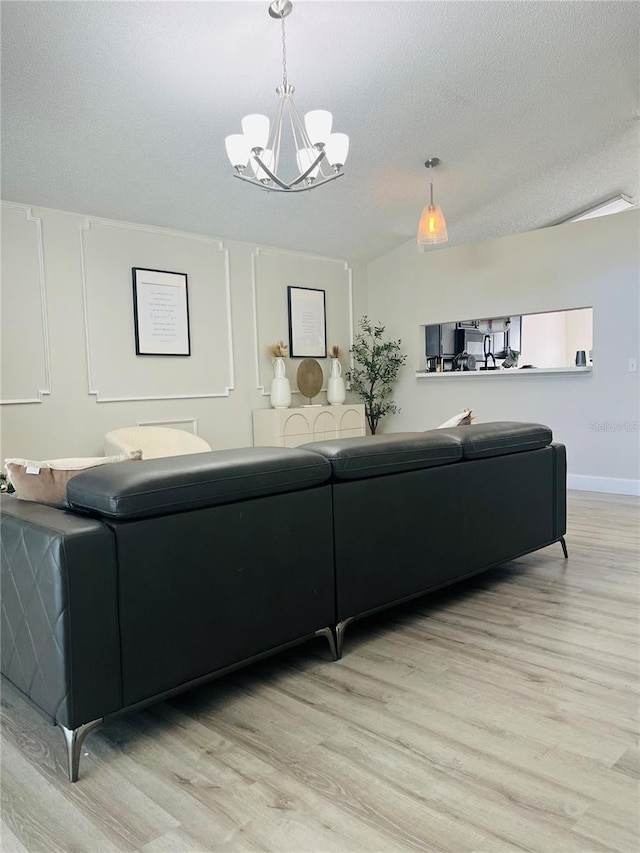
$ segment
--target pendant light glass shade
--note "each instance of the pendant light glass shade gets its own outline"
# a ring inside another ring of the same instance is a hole
[[[269,136],[269,131],[270,123],[268,117],[260,114],[251,114],[244,117],[241,123],[243,134],[249,145],[250,149],[258,148],[262,149],[266,148]]]
[[[233,167],[241,171],[247,166],[251,153],[249,144],[244,134],[233,134],[225,137],[225,146],[227,155]]]
[[[312,145],[326,144],[331,133],[332,123],[332,116],[331,112],[324,110],[313,110],[305,114],[304,118],[305,128],[310,141]]]
[[[349,135],[342,133],[334,133],[329,136],[325,146],[325,152],[326,158],[331,166],[342,167],[346,161],[349,148]]]
[[[428,245],[447,242],[448,238],[446,222],[440,206],[430,204],[423,209],[418,228],[417,237],[418,246]]]
[[[448,238],[447,228],[445,219],[440,207],[434,204],[433,191],[433,183],[431,180],[430,185],[430,204],[424,207],[418,226],[417,237],[417,245],[418,251],[425,251],[426,247],[432,245],[447,242]],[[430,170],[440,164],[440,159],[435,157],[427,160],[424,165]]]

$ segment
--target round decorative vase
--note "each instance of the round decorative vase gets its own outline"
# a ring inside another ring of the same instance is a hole
[[[327,399],[330,405],[340,405],[344,403],[346,399],[346,391],[345,382],[342,376],[342,366],[339,359],[331,359],[330,366],[330,373],[327,385]]]
[[[291,403],[291,392],[290,383],[285,374],[285,362],[283,357],[278,357],[274,359],[274,377],[271,384],[270,395],[270,399],[272,407],[277,408],[288,408]]]

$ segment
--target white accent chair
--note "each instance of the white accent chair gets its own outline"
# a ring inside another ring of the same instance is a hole
[[[141,449],[143,460],[164,457],[206,452],[212,449],[206,441],[198,436],[180,429],[164,427],[148,426],[138,426],[121,428],[108,432],[105,437],[104,449],[105,455],[111,456]]]

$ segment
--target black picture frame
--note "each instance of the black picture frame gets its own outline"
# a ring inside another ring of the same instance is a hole
[[[322,289],[294,286],[287,286],[289,337],[289,352],[291,357],[298,358],[327,358],[326,320],[326,293]]]
[[[191,356],[188,290],[188,274],[163,270],[132,267],[135,344],[136,355],[171,356]]]

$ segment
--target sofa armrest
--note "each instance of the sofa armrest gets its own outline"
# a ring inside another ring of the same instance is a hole
[[[72,729],[121,707],[120,655],[118,629],[115,542],[112,532],[99,521],[83,518],[59,509],[3,495],[0,507],[2,611],[1,626],[1,672],[42,711],[54,721]]]

